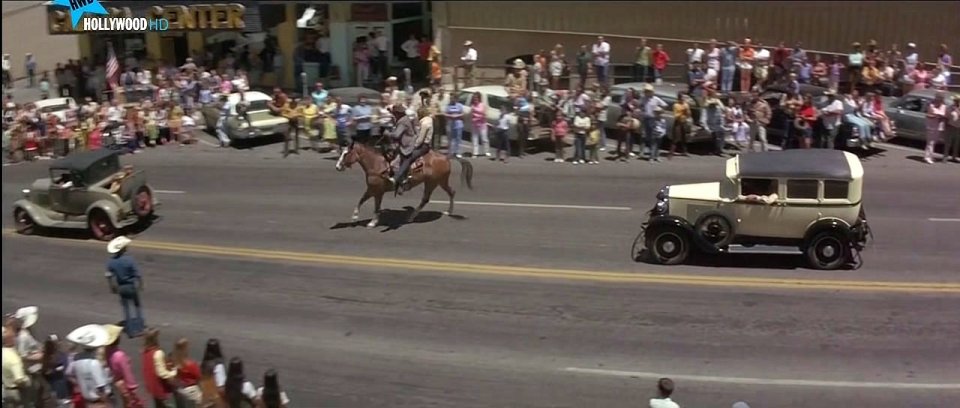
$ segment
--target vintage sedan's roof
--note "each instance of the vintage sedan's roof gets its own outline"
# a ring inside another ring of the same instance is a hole
[[[791,150],[744,154],[737,157],[739,168],[739,177],[744,178],[789,178],[814,179],[852,180],[855,173],[851,167],[847,153],[839,150],[819,149],[797,149]]]
[[[108,149],[99,149],[97,150],[73,153],[64,158],[54,161],[50,166],[51,169],[58,169],[76,171],[84,171],[94,164],[105,158],[118,154],[116,151]]]
[[[53,98],[41,100],[34,102],[34,104],[38,109],[42,109],[49,106],[64,106],[75,105],[74,99],[70,97],[60,97],[56,98]]]
[[[244,99],[249,103],[260,101],[271,101],[272,97],[262,92],[256,91],[248,91],[243,93]],[[240,99],[240,93],[234,93],[229,95],[228,99],[228,103],[232,105],[236,105]]]

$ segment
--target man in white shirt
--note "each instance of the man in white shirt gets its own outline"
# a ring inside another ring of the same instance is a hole
[[[598,36],[597,41],[592,48],[592,54],[594,57],[594,67],[598,82],[603,85],[607,85],[608,74],[608,70],[610,59],[611,45],[607,42],[606,42],[603,36]]]
[[[377,52],[379,65],[378,70],[382,78],[389,76],[389,49],[388,38],[384,35],[383,30],[378,28],[375,32],[376,36],[373,40],[373,44]]]
[[[692,64],[696,62],[703,62],[703,59],[705,52],[698,43],[694,43],[692,48],[687,49],[688,61],[689,64]]]
[[[467,40],[464,44],[464,51],[461,58],[461,62],[465,72],[466,79],[466,83],[465,87],[469,87],[473,85],[475,76],[474,68],[478,59],[478,52],[473,46],[473,41]]]
[[[401,49],[404,53],[405,60],[404,65],[410,70],[414,78],[421,78],[423,74],[420,69],[420,64],[418,64],[420,57],[419,46],[420,42],[415,34],[411,34],[408,40],[401,44]]]
[[[829,99],[829,104],[821,110],[823,121],[823,125],[827,132],[821,138],[819,148],[834,149],[834,142],[838,134],[844,109],[843,104],[836,96],[836,92],[832,90],[828,90],[825,94]]]
[[[755,57],[754,76],[756,79],[756,84],[761,87],[763,87],[769,77],[769,68],[771,56],[770,50],[764,47],[762,43],[758,41],[756,44],[756,50]]]
[[[674,390],[674,384],[672,380],[668,378],[661,378],[658,382],[658,390],[659,398],[654,398],[650,399],[649,406],[651,408],[681,408],[677,403],[672,401],[670,397]]]

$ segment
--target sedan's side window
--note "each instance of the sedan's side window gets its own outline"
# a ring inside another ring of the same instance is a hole
[[[907,97],[909,98],[904,98],[898,106],[900,109],[917,112],[922,112],[924,109],[924,104],[922,99],[913,97]]]
[[[507,99],[502,97],[489,95],[488,100],[489,108],[498,110],[503,111],[505,107],[510,106],[510,101]]]
[[[758,195],[769,195],[777,193],[778,186],[777,185],[777,180],[771,179],[747,178],[741,179],[741,195],[745,196]]]
[[[787,189],[786,194],[789,199],[818,199],[819,182],[816,180],[787,180]]]

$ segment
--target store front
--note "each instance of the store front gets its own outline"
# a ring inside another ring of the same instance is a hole
[[[163,65],[181,65],[189,56],[206,66],[222,68],[225,61],[234,61],[238,68],[248,71],[252,84],[262,86],[278,86],[299,91],[303,89],[302,72],[307,74],[306,85],[323,78],[332,86],[356,85],[356,69],[352,56],[355,44],[368,41],[371,33],[383,33],[388,45],[386,60],[391,67],[401,64],[404,54],[399,46],[412,35],[431,35],[431,24],[428,1],[361,2],[324,2],[294,3],[279,0],[237,1],[222,3],[187,2],[157,6],[138,1],[105,1],[101,2],[113,17],[164,17],[171,21],[170,30],[165,32],[87,33],[73,29],[67,11],[61,7],[48,6],[48,23],[50,35],[77,35],[81,56],[98,64],[105,64],[107,43],[112,43],[117,56],[124,64],[152,68]],[[367,85],[379,86],[382,77]]]

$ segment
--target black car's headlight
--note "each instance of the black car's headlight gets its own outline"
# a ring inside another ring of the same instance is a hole
[[[660,190],[657,195],[657,201],[655,205],[648,213],[652,216],[656,216],[667,215],[669,212],[669,186],[666,186]]]

